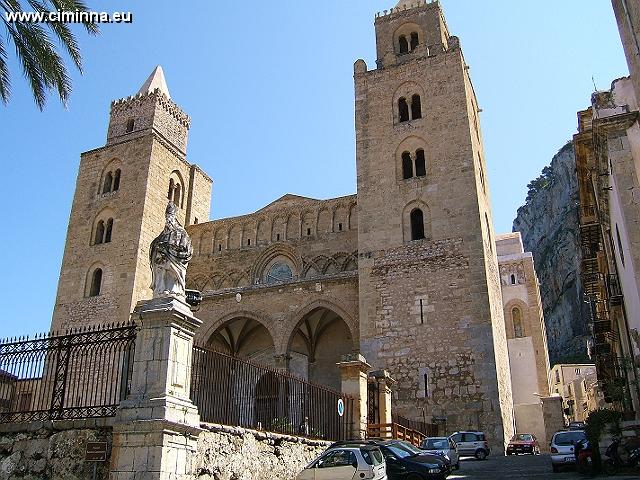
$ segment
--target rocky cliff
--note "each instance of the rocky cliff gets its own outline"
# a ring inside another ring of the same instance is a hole
[[[587,320],[589,316],[588,304],[583,302],[583,290],[579,275],[581,260],[577,182],[573,144],[569,142],[553,157],[551,164],[543,169],[542,175],[529,184],[529,192],[525,205],[519,208],[512,229],[521,232],[525,250],[533,253],[536,271],[539,279],[546,326],[551,364],[586,361]]]

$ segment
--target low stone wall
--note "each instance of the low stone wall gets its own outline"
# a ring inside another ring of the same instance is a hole
[[[197,480],[292,480],[307,464],[321,453],[329,446],[331,442],[315,441],[301,438],[234,427],[210,424],[203,424],[204,431],[199,435],[196,476]]]
[[[85,462],[86,443],[93,441],[106,441],[108,445],[107,453],[110,453],[112,436],[110,422],[105,419],[94,419],[96,420],[32,422],[23,424],[0,425],[0,480],[38,480],[42,479],[79,480],[93,479],[94,463]],[[105,462],[96,464],[96,480],[108,480],[108,460]]]

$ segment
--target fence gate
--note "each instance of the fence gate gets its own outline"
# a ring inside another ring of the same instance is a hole
[[[351,434],[354,402],[353,398],[320,385],[313,384],[284,372],[256,364],[205,347],[195,346],[193,353],[191,395],[193,402],[197,404],[201,421],[329,440],[347,440]],[[340,416],[338,404],[344,407]]]

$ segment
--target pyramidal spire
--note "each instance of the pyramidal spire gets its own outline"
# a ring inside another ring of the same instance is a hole
[[[142,86],[138,92],[138,94],[145,94],[152,93],[155,89],[159,89],[163,93],[169,98],[171,98],[169,92],[165,79],[162,67],[158,64]]]

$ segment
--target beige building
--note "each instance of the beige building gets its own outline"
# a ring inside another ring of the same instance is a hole
[[[549,387],[549,362],[547,340],[538,280],[535,270],[532,253],[524,251],[520,232],[497,235],[496,243],[502,288],[505,324],[510,363],[516,431],[520,433],[534,433],[539,440],[542,448],[545,448],[553,433],[555,425],[549,427],[550,431],[545,427],[544,400],[550,396]]]
[[[592,327],[593,337],[591,350],[606,401],[631,417],[640,415],[640,388],[636,379],[640,378],[640,233],[640,219],[640,128],[638,121],[639,109],[631,78],[626,77],[614,81],[610,90],[593,93],[590,108],[578,113],[578,132],[574,137],[581,209],[581,240],[583,252],[582,278],[592,306]]]
[[[373,369],[387,369],[396,381],[393,402],[394,411],[415,420],[445,417],[448,430],[475,428],[484,430],[493,447],[500,449],[513,432],[513,404],[501,290],[478,105],[458,38],[449,33],[439,2],[405,1],[375,17],[377,62],[371,70],[362,59],[354,64],[357,195],[321,200],[287,194],[251,214],[208,222],[211,179],[185,158],[189,118],[171,99],[160,69],[153,74],[137,95],[112,103],[107,145],[82,155],[54,317],[54,328],[126,320],[136,301],[150,297],[149,242],[162,228],[167,197],[176,203],[195,247],[187,276],[188,287],[203,291],[204,299],[196,315],[205,322],[196,339],[237,355],[286,369],[312,381],[339,389],[340,373],[336,364],[347,354],[362,353]]]
[[[599,408],[597,374],[595,364],[556,364],[551,370],[550,380],[551,394],[562,397],[566,424],[572,421],[584,421],[591,411],[590,406]],[[587,396],[593,397],[589,403]]]

